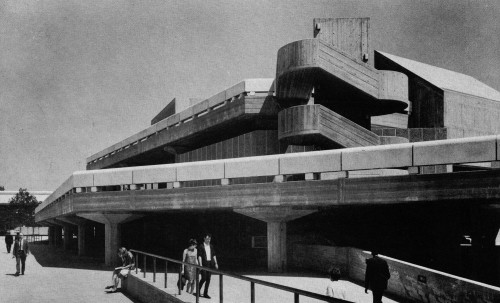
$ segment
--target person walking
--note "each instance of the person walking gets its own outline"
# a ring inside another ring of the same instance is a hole
[[[13,256],[13,258],[16,258],[16,276],[19,276],[20,272],[23,276],[25,272],[25,264],[26,258],[29,253],[29,248],[28,243],[24,238],[23,240],[23,235],[22,233],[18,233],[12,250]]]
[[[211,234],[207,233],[204,237],[204,242],[199,246],[198,250],[198,254],[199,264],[205,267],[218,269],[218,264],[214,247],[211,243]],[[211,298],[208,294],[209,287],[211,278],[211,271],[201,270],[201,278],[198,291],[200,295],[203,284],[205,284],[204,292],[203,297],[210,299]]]
[[[372,290],[373,299],[373,303],[382,303],[382,299],[383,293],[387,288],[388,281],[390,277],[390,274],[387,262],[378,256],[378,254],[376,251],[372,251],[372,258],[366,260],[365,285],[365,293],[368,293],[368,289]]]
[[[196,247],[198,242],[194,239],[190,239],[188,248],[183,251],[183,255],[182,260],[187,263],[198,265],[197,251]],[[192,294],[195,286],[196,268],[192,266],[184,265],[181,274],[186,278],[187,284],[186,288],[186,292]]]
[[[8,231],[5,236],[5,240],[7,251],[7,253],[10,253],[11,247],[13,243],[13,237],[10,231]]]

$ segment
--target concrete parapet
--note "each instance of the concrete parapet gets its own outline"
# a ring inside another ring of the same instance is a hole
[[[279,161],[279,166],[280,174],[286,175],[287,174],[298,174],[314,172],[333,172],[341,170],[341,150],[334,151],[336,152],[327,151],[308,152],[306,158],[304,153],[286,154],[280,157]]]
[[[268,157],[255,157],[245,158],[231,159],[226,161],[225,166],[225,178],[253,177],[258,176],[272,176],[280,174],[279,169],[279,158],[276,156],[272,156]]]
[[[217,106],[223,103],[226,99],[226,93],[227,92],[223,91],[207,99],[209,108],[212,108]]]
[[[133,168],[121,168],[119,169],[113,169],[99,170],[93,171],[94,177],[94,186],[122,185],[123,184],[133,184],[132,174]]]
[[[157,166],[149,166],[137,167],[133,172],[132,177],[133,183],[138,184],[156,183],[165,182],[172,182],[176,181],[177,174],[176,172],[176,168],[169,165],[159,165]]]
[[[388,145],[369,147],[371,148],[362,147],[347,149],[342,152],[342,170],[356,170],[382,168],[390,168],[407,167],[412,166],[412,144],[398,144],[396,145]]]
[[[73,173],[72,177],[73,181],[72,187],[75,188],[75,187],[79,188],[84,187],[89,187],[93,186],[94,182],[94,175],[92,171],[78,171]]]
[[[173,126],[178,123],[180,122],[180,114],[175,114],[171,116],[170,116],[166,119],[167,121],[167,126],[169,127]]]
[[[141,302],[174,303],[185,303],[178,299],[159,288],[141,279],[131,272],[126,279],[123,279],[121,285],[122,291],[126,293],[135,299]]]
[[[221,179],[225,178],[224,173],[224,162],[220,161],[205,161],[201,162],[193,162],[185,163],[182,165],[175,165],[177,168],[177,181],[183,181],[206,180]]]
[[[265,78],[261,79],[246,79],[225,90],[226,94],[225,98],[226,100],[239,95],[243,93],[252,92],[270,92],[274,91],[274,84],[273,86],[274,79],[270,78]]]
[[[497,160],[497,136],[485,136],[479,137],[458,139],[444,140],[415,143],[413,149],[413,156],[414,162],[413,166],[442,164],[459,163],[467,163],[493,161]]]

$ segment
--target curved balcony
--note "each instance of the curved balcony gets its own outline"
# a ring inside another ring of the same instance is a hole
[[[400,72],[378,70],[362,62],[355,59],[331,45],[319,39],[308,39],[294,42],[283,46],[278,52],[276,82],[276,95],[282,105],[286,107],[303,103],[310,98],[314,87],[315,96],[338,107],[357,106],[358,110],[373,115],[380,115],[392,113],[404,110],[408,105],[408,77]]]
[[[379,145],[381,140],[376,134],[321,105],[304,105],[291,107],[281,111],[278,116],[278,138],[289,144],[304,145],[319,145],[327,148],[352,147]]]

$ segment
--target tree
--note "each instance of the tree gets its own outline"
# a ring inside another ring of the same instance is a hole
[[[11,224],[13,227],[20,226],[36,226],[34,217],[34,213],[35,209],[40,203],[35,196],[28,192],[27,189],[20,188],[18,193],[13,197],[9,201],[10,214],[11,220]]]
[[[4,186],[0,186],[0,191],[4,191],[5,190]]]

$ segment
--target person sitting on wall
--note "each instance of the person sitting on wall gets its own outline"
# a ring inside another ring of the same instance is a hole
[[[330,281],[327,286],[326,293],[327,296],[336,298],[346,300],[346,291],[345,286],[338,282],[341,276],[341,274],[340,269],[336,267],[332,267],[329,271],[329,275]]]
[[[122,266],[116,267],[113,272],[112,279],[113,284],[106,287],[106,289],[111,289],[110,293],[111,292],[116,292],[118,285],[119,281],[125,278],[127,278],[131,271],[135,266],[134,257],[133,259],[133,254],[124,247],[123,247],[118,250],[118,255],[122,263]]]

